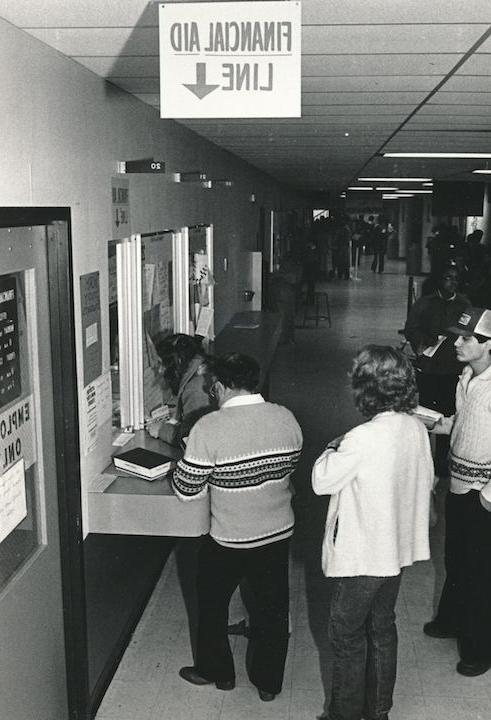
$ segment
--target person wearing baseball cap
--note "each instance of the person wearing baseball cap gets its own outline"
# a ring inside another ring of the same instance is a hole
[[[460,658],[456,668],[459,673],[466,676],[481,675],[491,668],[491,563],[489,554],[491,546],[491,310],[472,307],[462,313],[457,322],[448,328],[448,332],[457,335],[455,346],[457,359],[466,364],[458,382],[456,393],[456,412],[454,416],[444,418],[430,428],[435,433],[450,433],[450,489],[446,499],[446,523],[445,556],[446,578],[435,619],[424,625],[424,632],[431,637],[457,639]]]

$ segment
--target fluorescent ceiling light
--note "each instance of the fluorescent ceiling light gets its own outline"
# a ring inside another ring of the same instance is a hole
[[[471,159],[475,159],[479,158],[482,159],[491,158],[491,153],[454,152],[385,152],[387,153],[382,153],[383,157],[404,158],[448,158]]]
[[[394,182],[398,183],[403,182],[427,182],[432,180],[432,178],[425,177],[421,178],[411,177],[359,177],[358,180],[360,182]]]
[[[433,182],[425,182],[421,185],[423,185],[423,187],[433,187]]]
[[[430,190],[412,189],[410,189],[410,192],[413,194],[432,194],[433,192],[434,191]]]
[[[398,189],[397,187],[381,186],[380,187],[376,187],[375,190],[380,191],[390,192],[391,191],[397,191]]]
[[[355,186],[351,187],[348,187],[347,190],[350,191],[373,191],[374,188],[370,186],[360,187]]]
[[[390,194],[383,194],[381,199],[386,200],[399,199],[400,196],[399,195],[388,193]]]
[[[409,197],[413,197],[415,196],[411,193],[397,193],[397,197],[405,198]]]
[[[491,174],[491,169],[476,169],[471,172],[478,174]]]

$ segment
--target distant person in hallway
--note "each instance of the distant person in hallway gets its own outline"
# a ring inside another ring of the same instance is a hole
[[[220,409],[201,418],[191,430],[183,459],[178,462],[173,478],[173,488],[179,499],[192,500],[210,493],[211,511],[211,528],[201,547],[197,582],[198,604],[198,633],[195,665],[181,668],[180,674],[183,679],[195,685],[215,684],[219,690],[232,690],[235,685],[234,663],[227,634],[229,601],[242,579],[246,581],[254,597],[254,613],[251,618],[249,678],[258,690],[261,701],[272,701],[281,690],[288,644],[289,604],[289,584],[288,577],[289,545],[294,525],[290,477],[297,463],[302,445],[301,430],[292,413],[282,406],[265,401],[256,390],[259,380],[259,366],[253,358],[235,352],[215,359],[213,366],[214,382],[212,388]]]
[[[458,335],[455,345],[458,359],[466,364],[458,382],[456,394],[456,414],[439,421],[431,430],[438,433],[450,433],[450,490],[446,497],[445,580],[436,617],[424,625],[424,633],[433,638],[457,638],[460,660],[456,667],[457,672],[466,676],[479,676],[491,668],[491,398],[491,309],[472,308],[465,311],[450,331]]]
[[[459,274],[456,266],[450,266],[442,270],[438,277],[436,290],[428,295],[421,296],[411,307],[405,326],[404,333],[416,356],[416,377],[420,404],[447,415],[452,415],[455,411],[455,389],[463,365],[455,355],[454,338],[446,332],[448,327],[456,323],[461,315],[470,305],[470,301],[458,291],[459,281]],[[437,478],[449,476],[447,459],[449,447],[448,438],[443,437],[437,438],[435,454],[435,473]]]
[[[384,271],[385,255],[387,251],[387,230],[380,216],[379,219],[373,224],[371,235],[371,243],[373,251],[373,260],[371,266],[371,270],[374,272],[383,273]]]
[[[428,433],[422,422],[411,414],[417,403],[417,392],[412,365],[403,353],[389,346],[367,345],[354,359],[351,381],[355,405],[367,421],[332,441],[315,463],[311,479],[314,491],[317,495],[331,495],[322,550],[322,568],[332,587],[329,627],[333,656],[332,694],[326,717],[330,720],[386,720],[391,708],[397,661],[397,634],[394,610],[400,586],[402,568],[429,557],[429,512],[433,470]]]
[[[315,288],[316,282],[319,278],[319,254],[317,246],[312,239],[309,239],[304,247],[302,255],[303,281],[306,285],[306,305],[313,305],[314,303]]]

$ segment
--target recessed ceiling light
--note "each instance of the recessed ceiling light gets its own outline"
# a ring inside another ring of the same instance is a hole
[[[491,158],[491,153],[454,152],[388,152],[386,153],[382,153],[383,157],[404,158],[453,158],[462,159]]]
[[[491,174],[491,169],[477,169],[475,170],[471,171],[476,174]]]
[[[344,135],[345,137],[349,137],[350,133],[349,132],[345,132]]]
[[[411,189],[410,188],[410,192],[413,194],[433,194],[433,191],[431,190],[412,189]]]
[[[420,178],[414,177],[359,177],[358,180],[360,182],[397,182],[395,183],[404,182],[427,182],[432,180],[432,178],[424,177]]]
[[[373,187],[369,186],[362,187],[356,186],[352,186],[354,187],[347,187],[348,191],[372,191],[373,189]]]

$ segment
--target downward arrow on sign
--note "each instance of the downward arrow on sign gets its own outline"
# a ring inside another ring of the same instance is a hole
[[[182,84],[201,100],[207,95],[219,87],[219,85],[212,84],[206,85],[206,63],[196,63],[196,84]]]

